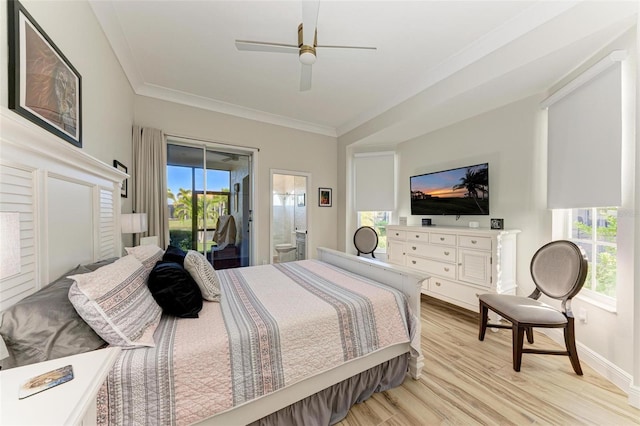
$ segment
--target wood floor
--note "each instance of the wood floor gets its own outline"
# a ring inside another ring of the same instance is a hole
[[[630,406],[624,393],[582,362],[584,376],[576,376],[567,356],[523,354],[521,372],[517,373],[512,369],[511,330],[488,331],[484,341],[480,342],[477,336],[477,315],[423,296],[421,317],[422,325],[422,348],[425,359],[425,366],[420,380],[406,379],[403,385],[385,392],[376,394],[366,401],[353,407],[346,418],[338,425],[437,425],[441,424],[462,425],[485,424],[516,425],[539,424],[566,425],[640,425],[640,411]],[[554,342],[536,330],[534,347],[560,347]]]

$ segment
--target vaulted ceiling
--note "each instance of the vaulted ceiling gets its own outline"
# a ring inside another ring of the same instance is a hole
[[[136,94],[160,98],[216,111],[341,138],[347,142],[396,143],[494,107],[549,89],[593,54],[633,26],[637,21],[638,1],[320,1],[317,24],[318,45],[347,45],[376,46],[377,51],[318,49],[317,60],[313,67],[311,91],[299,91],[301,66],[296,54],[238,51],[235,46],[235,39],[264,41],[297,45],[297,27],[302,21],[302,1],[227,1],[89,0]]]

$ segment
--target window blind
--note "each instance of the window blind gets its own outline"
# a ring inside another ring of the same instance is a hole
[[[395,208],[395,152],[378,152],[376,153],[360,153],[354,155],[355,193],[355,207],[356,211],[393,211]]]
[[[576,88],[561,98],[555,95],[550,98],[556,98],[548,106],[548,208],[552,209],[609,206],[619,206],[621,202],[621,159],[622,137],[622,90],[621,65],[619,61],[614,62],[612,55],[599,64],[600,71],[592,72],[588,81],[575,84]]]

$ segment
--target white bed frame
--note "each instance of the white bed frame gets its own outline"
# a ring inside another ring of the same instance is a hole
[[[87,153],[21,117],[4,107],[0,107],[0,212],[18,212],[20,225],[20,269],[18,273],[0,280],[0,312],[46,285],[77,265],[120,255],[122,251],[120,227],[120,184],[128,175],[92,157]]]
[[[20,270],[17,274],[0,280],[0,312],[41,288],[76,265],[122,255],[120,227],[120,183],[128,176],[26,120],[4,107],[0,107],[0,212],[20,212],[21,251]],[[386,348],[217,415],[207,420],[202,424],[223,425],[247,424],[395,357],[411,351],[408,343]],[[426,278],[406,269],[320,247],[317,254],[321,260],[399,289],[406,295],[413,313],[418,317],[416,334],[420,337],[420,283]],[[424,363],[421,351],[413,354],[410,361],[410,375],[415,379],[419,378]]]

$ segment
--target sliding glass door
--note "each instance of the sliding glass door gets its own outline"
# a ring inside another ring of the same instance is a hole
[[[169,224],[170,244],[186,250],[196,250],[206,255],[216,269],[250,265],[251,242],[250,223],[250,189],[251,156],[246,154],[227,152],[202,145],[175,143],[169,141],[167,147],[167,171]]]

